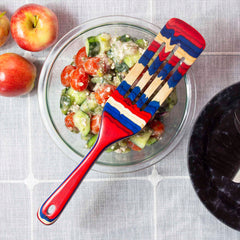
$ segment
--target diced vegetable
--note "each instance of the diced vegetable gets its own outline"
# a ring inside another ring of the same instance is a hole
[[[61,81],[62,85],[66,87],[70,87],[71,79],[71,78],[73,71],[77,68],[71,65],[67,65],[63,70],[61,74]]]
[[[115,71],[118,72],[127,72],[129,69],[128,65],[127,65],[124,61],[120,63],[116,63],[115,66]]]
[[[91,125],[90,123],[91,128],[91,132],[94,134],[97,134],[98,133],[100,129],[101,119],[101,115],[93,115],[91,119]]]
[[[96,100],[98,104],[105,104],[108,99],[115,90],[117,88],[114,86],[109,84],[105,84],[103,85],[96,90],[95,95]]]
[[[147,142],[149,139],[152,133],[153,132],[149,130],[147,131],[138,133],[130,137],[129,140],[139,147],[139,148],[143,149],[147,143]]]
[[[101,68],[99,61],[100,63],[100,58],[96,57],[91,57],[93,58],[89,58],[84,64],[84,68],[86,72],[87,73],[92,76],[96,76],[99,72],[100,70],[100,66]]]
[[[71,97],[74,104],[78,104],[79,105],[83,103],[86,99],[89,94],[89,90],[87,90],[87,89],[80,92],[75,90],[71,87],[67,90],[67,92],[65,93]]]
[[[146,145],[151,145],[158,141],[159,140],[155,137],[150,137],[148,140]]]
[[[126,42],[134,40],[128,35],[126,34],[124,35],[123,35],[117,38],[117,40],[120,40],[122,42]]]
[[[104,81],[103,77],[97,76],[95,76],[91,78],[91,82],[95,84],[98,83],[103,83]]]
[[[95,115],[101,115],[103,111],[103,107],[99,105],[93,110],[92,114],[93,113]]]
[[[70,96],[65,93],[62,93],[60,100],[60,108],[62,112],[62,113],[66,115],[68,111],[68,110],[72,104],[72,100]]]
[[[99,52],[100,54],[103,53],[107,52],[110,48],[111,47],[110,44],[111,35],[106,33],[101,33],[103,34],[100,34],[95,38],[99,41],[100,45],[100,52]]]
[[[98,134],[93,135],[90,139],[89,139],[87,143],[87,147],[90,148],[94,145],[98,137]]]
[[[98,105],[98,104],[93,94],[91,94],[90,97],[89,97],[81,104],[80,109],[86,113],[91,113]]]
[[[83,65],[88,58],[86,52],[86,48],[84,47],[82,47],[78,52],[75,57],[75,62],[76,66],[79,66]]]
[[[73,132],[78,133],[79,131],[77,127],[75,126],[73,118],[75,113],[73,112],[69,113],[65,118],[65,124],[68,129]]]
[[[156,119],[152,120],[149,124],[149,126],[153,131],[152,136],[158,138],[163,134],[164,130],[164,126],[162,122]]]
[[[90,118],[87,114],[80,110],[78,110],[73,116],[73,120],[74,124],[78,129],[83,136],[86,136],[90,131]]]
[[[143,149],[139,147],[136,145],[136,144],[129,140],[128,142],[128,146],[134,151],[139,151]]]
[[[138,61],[141,56],[141,55],[138,51],[136,54],[132,55],[128,55],[124,57],[124,61],[127,65],[129,69],[130,68],[134,66]]]
[[[98,40],[95,36],[90,36],[92,37],[88,37],[85,44],[87,56],[89,57],[93,57],[99,54],[100,50],[100,44]]]
[[[82,66],[80,66],[72,73],[71,80],[71,86],[74,90],[78,91],[82,91],[86,89],[88,85],[89,81],[89,77]]]
[[[135,42],[139,47],[143,49],[147,48],[148,44],[148,43],[149,42],[144,39],[137,39]]]

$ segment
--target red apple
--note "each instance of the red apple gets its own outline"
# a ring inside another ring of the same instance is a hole
[[[0,55],[0,95],[8,97],[15,96],[23,95],[31,91],[34,86],[34,84],[36,76],[36,67],[30,62],[26,59],[14,53],[7,53]]]
[[[9,20],[5,14],[7,13],[5,12],[0,12],[0,47],[6,42],[9,36],[10,30],[10,24]]]
[[[19,46],[24,49],[30,51],[35,52],[40,51],[49,47],[54,44],[57,39],[58,33],[58,20],[54,12],[47,7],[36,4],[26,4],[18,9],[13,15],[11,19],[11,30],[12,36]]]

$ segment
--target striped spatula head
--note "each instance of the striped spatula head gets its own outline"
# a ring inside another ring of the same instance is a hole
[[[205,40],[198,31],[180,19],[173,18],[169,21],[155,38],[139,60],[137,64],[133,67],[124,80],[108,100],[104,108],[104,114],[112,119],[116,119],[131,135],[139,132],[154,115],[159,108],[194,62],[204,49],[205,47]],[[160,51],[158,55],[148,69],[147,66],[153,57],[160,48]],[[171,71],[172,76],[166,81]]]

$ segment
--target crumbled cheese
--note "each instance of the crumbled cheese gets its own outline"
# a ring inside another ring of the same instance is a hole
[[[110,86],[109,88],[108,86],[106,89],[106,92],[110,92],[111,90]]]

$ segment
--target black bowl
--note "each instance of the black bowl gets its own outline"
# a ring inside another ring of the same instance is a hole
[[[209,102],[203,109],[197,119],[193,128],[188,148],[188,165],[190,177],[194,188],[199,198],[209,211],[222,222],[234,229],[240,231],[240,184],[232,182],[228,176],[222,176],[219,172],[211,168],[209,156],[209,148],[212,142],[213,134],[219,126],[219,124],[226,116],[226,114],[231,114],[238,106],[240,109],[240,83],[237,83],[225,89],[212,98]],[[233,150],[225,148],[224,151],[228,151],[230,157]],[[240,140],[237,145],[240,147]],[[235,128],[232,132],[237,132]],[[237,144],[236,140],[232,141],[236,144]],[[230,131],[230,129],[226,129],[226,131]]]

